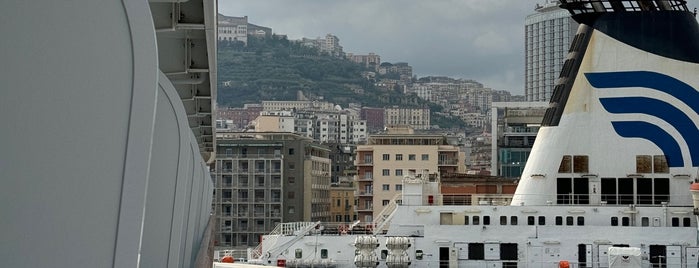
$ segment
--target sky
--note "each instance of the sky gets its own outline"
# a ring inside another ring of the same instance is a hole
[[[513,95],[524,95],[524,22],[527,15],[532,14],[537,3],[542,4],[549,0],[353,0],[349,1],[331,0],[219,0],[219,13],[229,16],[247,16],[250,23],[272,28],[275,34],[286,34],[291,39],[324,37],[328,32],[337,36],[346,53],[365,54],[372,52],[381,56],[382,62],[408,62],[413,68],[413,73],[419,77],[437,75],[476,80],[493,89],[510,91]]]

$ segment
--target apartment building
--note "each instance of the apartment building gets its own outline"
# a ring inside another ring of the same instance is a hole
[[[213,203],[218,220],[215,237],[218,247],[227,248],[245,248],[258,245],[260,235],[269,233],[279,222],[310,221],[331,221],[330,206],[330,175],[331,161],[329,157],[329,149],[301,136],[290,133],[218,132],[217,135],[215,171],[215,199]]]
[[[331,217],[334,222],[348,223],[358,219],[354,208],[355,206],[355,196],[354,194],[356,189],[351,181],[343,181],[338,183],[333,184],[330,189],[331,201],[332,203],[330,209]]]
[[[512,178],[517,178],[521,175],[537,135],[541,123],[546,110],[549,106],[548,102],[494,102],[491,114],[491,131],[492,135],[491,152],[491,175]]]
[[[438,173],[443,174],[461,172],[465,170],[464,164],[465,155],[457,146],[449,145],[446,138],[441,135],[421,135],[409,133],[405,134],[393,134],[371,135],[366,145],[358,145],[356,150],[357,154],[356,164],[357,168],[357,212],[359,221],[371,222],[396,195],[402,192],[402,177],[409,174]]]
[[[559,7],[559,1],[546,0],[543,5],[536,4],[535,13],[528,15],[525,20],[525,95],[527,101],[549,101],[553,92],[554,84],[557,78],[567,56],[569,47],[578,28],[578,23],[571,18],[568,11]]]
[[[385,124],[386,126],[401,125],[408,125],[415,129],[430,129],[430,110],[428,107],[420,108],[404,108],[396,106],[384,109],[385,113],[384,118]]]

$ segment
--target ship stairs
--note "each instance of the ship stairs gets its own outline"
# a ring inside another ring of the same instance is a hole
[[[373,230],[373,235],[381,234],[384,232],[390,222],[399,203],[402,198],[402,194],[399,193],[394,196],[379,214],[377,218],[372,222]]]
[[[317,222],[299,222],[281,223],[276,226],[276,228],[268,235],[264,237],[267,239],[266,243],[267,247],[273,249],[266,252],[270,256],[275,256],[285,249],[289,245],[291,245],[301,239],[312,230],[319,226],[321,222]],[[253,248],[250,259],[260,259],[263,253],[262,250],[262,241],[254,250]],[[297,236],[283,245],[276,246],[279,236]]]

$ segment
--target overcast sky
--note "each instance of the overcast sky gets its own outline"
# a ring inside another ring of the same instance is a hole
[[[219,0],[219,13],[230,16],[248,16],[250,23],[272,28],[276,34],[287,34],[291,39],[324,37],[328,32],[338,36],[345,52],[360,54],[377,53],[383,62],[408,62],[413,68],[413,72],[420,77],[430,75],[439,75],[476,80],[493,89],[507,90],[517,95],[524,95],[524,20],[527,15],[533,13],[536,3],[542,4],[548,0],[354,0],[348,1],[326,0]]]

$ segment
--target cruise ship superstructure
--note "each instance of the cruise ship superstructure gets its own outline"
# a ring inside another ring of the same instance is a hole
[[[276,230],[262,239],[261,246],[251,251],[250,262],[262,265],[294,267],[696,267],[699,262],[697,211],[692,194],[698,194],[699,139],[699,29],[694,14],[688,11],[685,0],[561,0],[561,7],[566,8],[581,25],[572,43],[540,130],[510,206],[482,205],[464,206],[442,205],[439,176],[424,174],[405,177],[402,191],[373,222],[358,222],[336,225],[317,222],[280,224]]]
[[[3,39],[0,45],[4,67],[0,73],[0,120],[4,125],[0,131],[0,259],[3,267],[211,267],[209,226],[213,185],[207,164],[214,148],[212,117],[216,92],[216,0],[169,1],[165,0],[115,0],[93,1],[5,1],[0,13]]]

